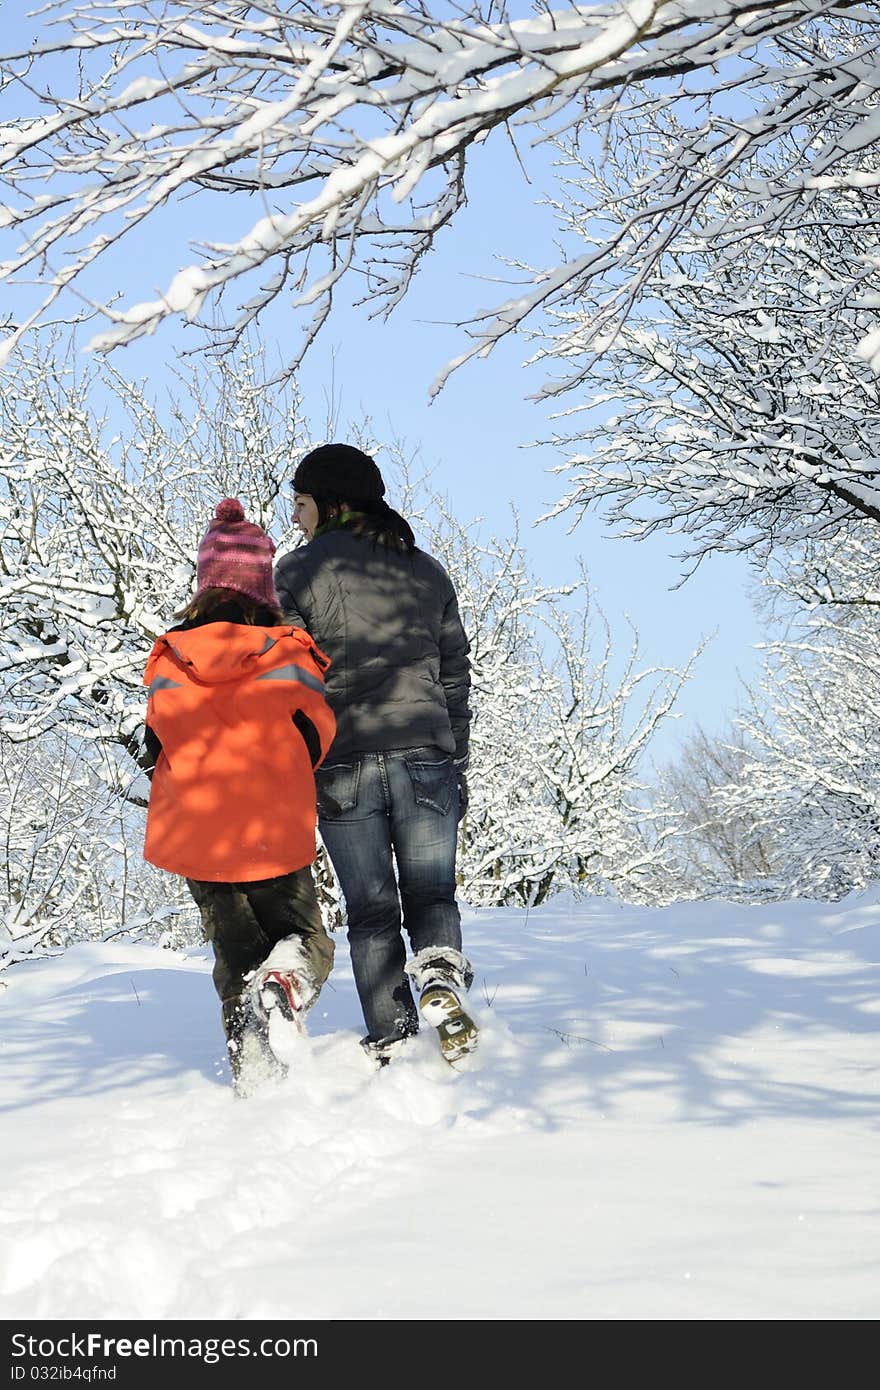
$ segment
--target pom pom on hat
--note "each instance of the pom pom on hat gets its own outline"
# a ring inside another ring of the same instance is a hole
[[[245,512],[240,500],[233,498],[228,498],[221,501],[216,507],[214,520],[227,523],[244,521],[245,517]]]
[[[279,607],[273,576],[273,561],[275,546],[268,534],[259,526],[246,520],[244,508],[237,498],[225,498],[217,505],[214,517],[199,546],[197,568],[197,594],[209,588],[224,588],[242,594],[262,606],[273,608]]]

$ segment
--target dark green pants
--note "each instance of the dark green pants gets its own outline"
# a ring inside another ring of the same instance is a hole
[[[262,963],[279,941],[292,936],[299,936],[307,953],[316,986],[320,988],[327,979],[333,964],[334,946],[322,923],[311,868],[307,866],[290,874],[256,882],[220,883],[186,879],[187,884],[199,909],[206,938],[212,944],[215,960],[212,978],[221,1001],[232,1001],[242,994],[245,977]]]

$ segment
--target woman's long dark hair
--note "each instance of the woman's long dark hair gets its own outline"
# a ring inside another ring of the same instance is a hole
[[[345,529],[355,534],[368,537],[377,545],[411,554],[416,548],[415,536],[409,524],[401,514],[390,507],[384,500],[363,502],[350,498],[343,499],[324,494],[319,496],[312,494],[318,510],[319,526],[332,519],[334,512],[341,512],[347,507],[354,515],[344,523]]]

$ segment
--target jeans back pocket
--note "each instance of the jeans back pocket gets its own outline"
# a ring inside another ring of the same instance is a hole
[[[407,755],[404,760],[412,783],[415,800],[418,805],[426,806],[445,816],[449,812],[457,786],[452,760],[449,756],[442,756],[428,760],[423,755],[417,756]]]
[[[357,803],[360,768],[359,762],[319,767],[316,771],[315,778],[318,814],[328,819],[334,819],[354,809]]]

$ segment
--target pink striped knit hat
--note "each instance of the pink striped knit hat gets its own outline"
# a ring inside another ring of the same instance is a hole
[[[214,587],[229,589],[242,594],[262,605],[277,608],[279,604],[273,577],[273,559],[276,547],[266,532],[259,526],[246,520],[241,501],[228,497],[217,505],[214,517],[199,546],[197,564],[197,594]]]

